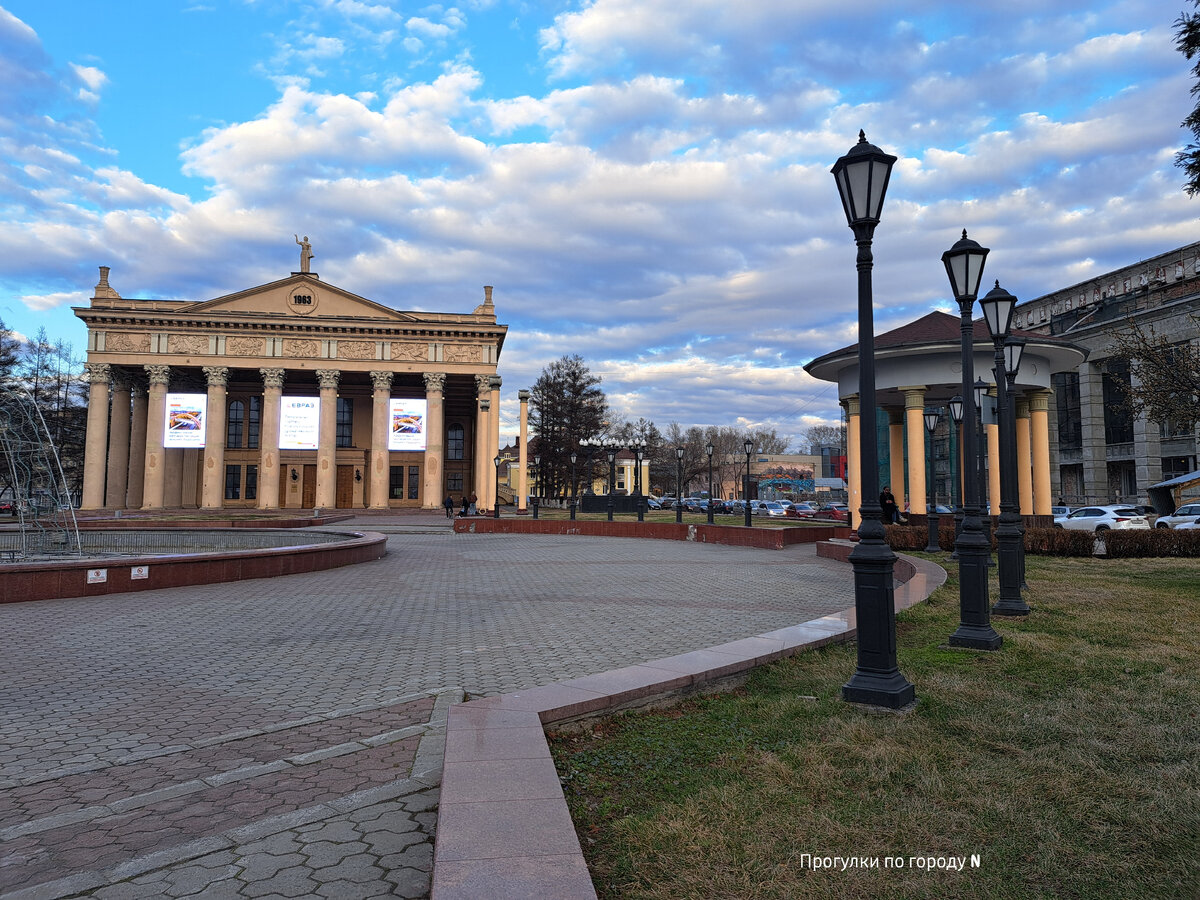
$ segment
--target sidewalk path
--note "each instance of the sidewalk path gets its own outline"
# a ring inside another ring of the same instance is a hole
[[[300,576],[0,607],[0,897],[300,896],[423,896],[427,890],[445,709],[465,692],[476,697],[537,686],[718,644],[845,609],[853,604],[850,572],[845,565],[817,559],[811,545],[780,552],[680,542],[569,536],[453,535],[438,518],[364,519],[347,525],[389,533],[389,555],[375,562]]]

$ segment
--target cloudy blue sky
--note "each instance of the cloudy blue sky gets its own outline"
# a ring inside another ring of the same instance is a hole
[[[1008,0],[1004,4],[857,0],[588,0],[536,3],[470,0],[451,6],[380,0],[121,0],[0,0],[0,315],[9,328],[31,335],[41,326],[83,349],[84,333],[69,306],[85,304],[103,263],[123,296],[204,299],[283,277],[298,266],[293,232],[311,236],[321,279],[399,309],[470,311],[490,283],[509,336],[502,358],[506,432],[515,430],[515,393],[563,353],[579,353],[599,375],[618,415],[667,423],[769,426],[788,436],[838,419],[835,390],[802,373],[805,361],[856,340],[854,246],[828,169],[864,128],[870,140],[900,157],[875,243],[876,327],[882,332],[949,303],[940,257],[964,228],[991,250],[986,273],[1024,300],[1195,240],[1200,200],[1186,197],[1173,158],[1186,139],[1178,124],[1190,110],[1188,62],[1173,48],[1172,23],[1184,6],[1155,0]]]

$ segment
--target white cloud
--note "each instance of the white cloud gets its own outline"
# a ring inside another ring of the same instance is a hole
[[[78,306],[87,304],[88,295],[81,292],[60,292],[41,295],[25,295],[20,297],[19,301],[31,309],[39,312],[67,305]],[[28,340],[22,336],[21,340]]]

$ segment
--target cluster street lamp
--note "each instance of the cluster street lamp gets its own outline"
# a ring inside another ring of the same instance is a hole
[[[493,518],[500,518],[499,503],[499,489],[501,457],[498,455],[494,457],[495,479],[495,500],[493,506]]]
[[[540,470],[541,456],[539,452],[534,457],[535,478],[534,489],[532,500],[532,516],[535,521],[539,518],[539,500],[541,483]]]
[[[713,494],[713,467],[712,460],[714,448],[710,441],[705,448],[708,459],[708,492],[707,515],[707,523],[711,525],[714,521]]]
[[[606,448],[606,455],[609,466],[609,471],[607,501],[607,521],[613,521],[614,505],[615,471],[615,462],[617,450],[614,446],[610,446]]]
[[[675,505],[676,519],[676,523],[682,523],[682,502],[683,498],[682,487],[682,463],[685,451],[683,447],[676,447],[675,452],[677,459],[676,488],[676,501]]]
[[[980,302],[994,347],[994,373],[996,382],[999,437],[1000,512],[996,530],[999,597],[992,609],[993,615],[1029,615],[1030,609],[1021,596],[1021,565],[1020,554],[1022,539],[1015,463],[1016,449],[1014,412],[1012,397],[1023,344],[1005,345],[1011,336],[1012,313],[1018,299],[1000,287],[998,282]],[[1013,372],[1009,379],[1010,361]]]
[[[926,552],[935,553],[940,551],[938,536],[938,528],[939,520],[936,511],[936,492],[934,488],[933,447],[934,433],[941,416],[940,409],[925,408],[924,413],[924,422],[929,440],[927,455],[928,480],[927,499],[928,538]]]
[[[744,448],[746,456],[746,469],[744,494],[745,502],[745,508],[744,523],[746,527],[752,527],[752,511],[750,497],[750,476],[751,456],[753,449],[753,441],[748,438],[744,441]]]
[[[897,158],[868,143],[861,130],[858,144],[836,162],[832,170],[847,219],[857,246],[859,353],[859,392],[862,414],[869,424],[860,443],[861,499],[859,539],[849,557],[853,566],[857,630],[857,666],[854,674],[841,690],[844,701],[900,709],[915,701],[915,688],[900,672],[897,665],[893,575],[895,555],[885,541],[878,496],[878,454],[874,425],[876,410],[872,274],[873,258],[871,246],[892,169]]]
[[[571,495],[569,505],[570,512],[569,517],[572,521],[576,520],[577,502],[577,487],[576,472],[577,452],[572,451],[569,456],[571,464]]]
[[[960,624],[948,641],[953,646],[994,651],[1002,645],[1002,639],[990,623],[988,600],[988,563],[989,549],[980,518],[978,477],[964,477],[963,523],[955,545],[958,557],[960,581]],[[976,436],[977,405],[974,393],[974,371],[972,310],[978,291],[988,250],[967,237],[964,229],[962,238],[943,254],[942,258],[960,313],[964,464],[972,464],[977,458]]]

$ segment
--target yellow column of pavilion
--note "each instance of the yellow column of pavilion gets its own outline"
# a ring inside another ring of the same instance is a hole
[[[910,512],[920,514],[926,514],[926,473],[924,411],[925,386],[911,386],[902,388],[905,399],[905,414],[908,450],[908,498]]]
[[[1051,495],[1048,413],[1050,391],[1038,391],[1030,396],[1031,424],[1031,452],[1033,460],[1033,514],[1050,516],[1053,502]]]
[[[890,408],[887,410],[888,418],[889,466],[890,486],[899,506],[903,509],[905,492],[904,447],[904,411]]]
[[[847,456],[848,503],[850,511],[849,524],[856,530],[860,522],[860,508],[862,504],[861,487],[861,441],[860,402],[856,395],[846,399],[847,417],[848,421],[847,436],[848,445]]]
[[[999,428],[997,421],[985,425],[985,438],[987,445],[988,513],[993,516],[999,516],[1000,488]],[[994,404],[996,400],[996,389],[993,385],[988,394]]]
[[[1019,505],[1020,514],[1024,516],[1033,514],[1033,499],[1030,412],[1030,406],[1027,398],[1023,397],[1016,400],[1015,407],[1016,411],[1015,426],[1017,449],[1017,462]]]

